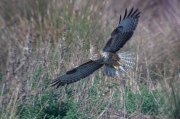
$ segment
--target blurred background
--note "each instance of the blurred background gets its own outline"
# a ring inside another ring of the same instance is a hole
[[[48,118],[55,119],[59,118],[66,119],[89,118],[112,119],[126,118],[149,119],[157,118],[170,119],[178,119],[180,116],[180,51],[180,1],[176,0],[110,0],[89,1],[77,0],[1,0],[0,3],[0,117],[6,119],[13,118]],[[57,89],[50,87],[49,84],[53,79],[63,74],[68,70],[88,60],[91,48],[91,44],[96,43],[100,51],[103,48],[113,30],[117,25],[119,21],[119,15],[123,16],[126,8],[130,11],[131,7],[138,8],[141,13],[139,23],[132,38],[121,51],[126,51],[131,50],[136,53],[136,64],[133,71],[128,76],[121,79],[106,77],[102,68],[91,76],[80,81]]]

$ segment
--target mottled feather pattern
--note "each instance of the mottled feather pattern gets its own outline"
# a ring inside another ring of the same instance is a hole
[[[67,71],[67,73],[61,76],[54,80],[51,84],[52,86],[56,86],[57,89],[59,86],[63,86],[63,85],[72,83],[77,81],[88,76],[94,72],[95,71],[103,66],[103,64],[100,64],[93,61],[90,61],[86,63],[69,71]]]

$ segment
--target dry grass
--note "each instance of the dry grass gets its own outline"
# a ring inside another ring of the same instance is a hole
[[[64,0],[60,1],[56,0],[52,1],[48,0],[45,2],[42,0],[37,1],[33,0],[29,0],[25,1],[21,0],[17,1],[12,0],[8,2],[1,0],[0,5],[0,49],[0,81],[2,85],[0,85],[1,92],[0,99],[1,118],[20,118],[22,110],[17,112],[19,105],[23,104],[25,109],[27,104],[34,105],[36,96],[40,101],[47,92],[51,92],[49,98],[54,94],[58,95],[56,102],[62,103],[62,101],[71,100],[78,103],[78,107],[74,115],[80,113],[84,115],[84,118],[123,118],[127,117],[136,118],[144,117],[151,118],[146,115],[153,115],[158,118],[177,118],[180,107],[178,106],[179,102],[178,96],[180,96],[179,91],[180,78],[179,74],[180,68],[180,56],[179,27],[180,23],[179,18],[180,14],[178,6],[178,0],[168,1],[170,0],[164,0],[156,2],[151,1],[147,2],[141,0],[128,2],[124,0],[120,3],[116,0],[112,2],[107,0],[103,1],[95,1],[83,2],[79,0],[75,1],[72,0],[68,1]],[[123,50],[127,50],[131,49],[136,52],[137,56],[136,65],[134,70],[129,76],[122,79],[115,79],[109,78],[104,75],[103,70],[98,71],[89,77],[76,83],[55,90],[49,87],[49,82],[54,78],[62,74],[66,71],[80,64],[89,58],[90,43],[97,43],[100,50],[108,39],[111,32],[116,26],[118,22],[119,14],[123,14],[126,6],[130,9],[133,6],[140,9],[142,12],[138,26],[132,39],[127,44]],[[131,92],[135,94],[145,95],[141,89],[144,86],[148,86],[148,93],[152,95],[158,107],[158,114],[142,114],[142,107],[145,103],[145,99],[139,104],[137,99],[136,111],[132,113],[129,112],[126,106],[127,95]],[[38,118],[42,110],[47,107],[49,99],[42,103],[41,108],[33,118]],[[154,90],[159,90],[158,96],[154,95]],[[165,97],[164,104],[161,104],[161,97]],[[167,106],[173,109],[167,111]]]

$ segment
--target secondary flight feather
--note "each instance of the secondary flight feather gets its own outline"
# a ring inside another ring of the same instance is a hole
[[[134,8],[132,8],[128,14],[127,10],[126,8],[125,13],[123,19],[121,19],[121,15],[120,14],[119,22],[118,26],[115,28],[111,34],[110,38],[103,49],[103,50],[92,55],[89,61],[79,66],[68,71],[63,75],[58,77],[52,81],[51,86],[55,86],[57,88],[64,85],[73,83],[90,75],[97,70],[102,67],[105,66],[104,70],[105,70],[106,75],[110,77],[113,77],[126,74],[133,67],[134,63],[134,56],[132,52],[116,53],[127,43],[125,42],[129,41],[133,34],[135,29],[136,29],[140,15],[141,11],[140,13],[137,8],[134,12]]]

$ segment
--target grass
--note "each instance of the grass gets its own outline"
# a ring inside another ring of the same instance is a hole
[[[169,7],[164,2],[161,7],[159,2],[154,2],[150,10],[149,7],[150,3],[139,0],[142,4],[141,6],[133,1],[127,5],[127,1],[123,1],[120,5],[115,1],[111,3],[106,0],[102,1],[69,1],[63,0],[61,1],[25,0],[6,2],[6,0],[1,0],[0,5],[0,49],[0,87],[1,91],[0,100],[0,118],[10,119],[21,118],[67,119],[88,118],[118,118],[122,117],[135,118],[148,118],[152,117],[159,118],[173,118],[175,119],[179,117],[180,103],[179,85],[180,81],[179,74],[179,61],[180,57],[179,52],[179,29],[169,21],[166,21],[167,16],[170,17],[178,16],[178,9],[174,0]],[[116,26],[118,22],[119,14],[124,14],[126,4],[129,10],[131,6],[139,8],[142,12],[138,26],[133,37],[121,51],[132,50],[136,53],[136,66],[129,76],[121,79],[115,79],[104,76],[103,68],[90,76],[80,81],[67,86],[61,87],[56,90],[48,85],[53,79],[85,61],[89,59],[90,43],[96,43],[99,50],[102,49],[109,37],[111,32]],[[173,19],[173,23],[179,24],[178,17]],[[118,11],[118,5],[122,11]],[[157,20],[162,21],[161,23],[157,23]],[[171,12],[173,8],[174,12]]]

